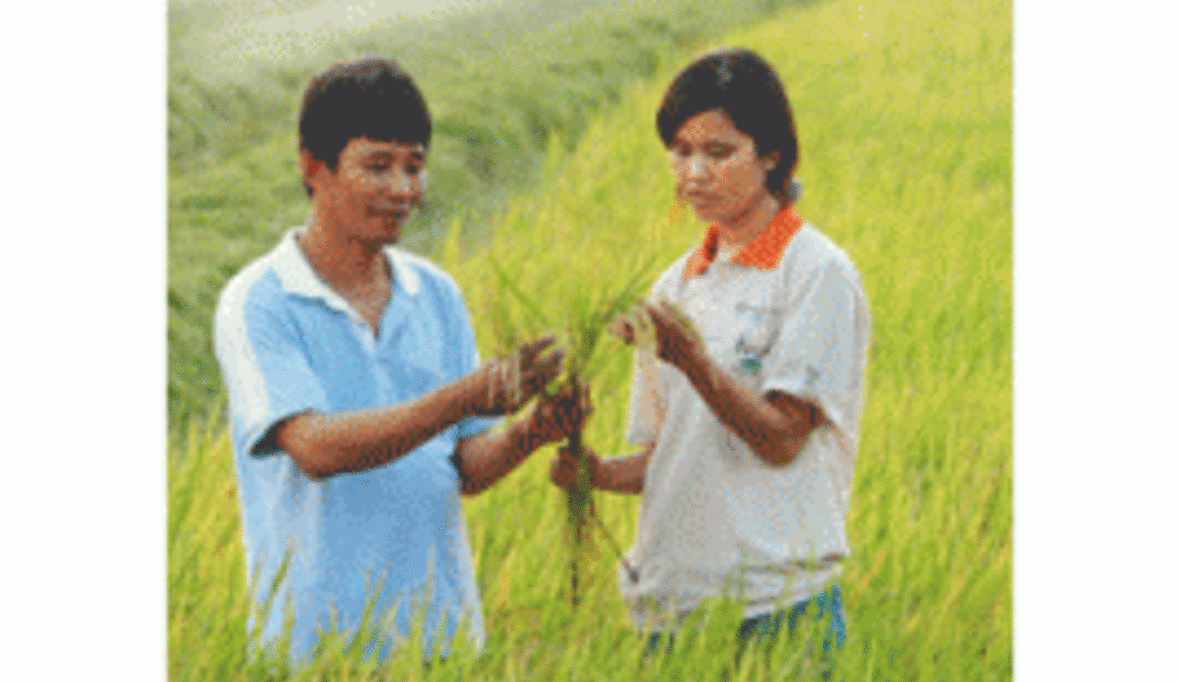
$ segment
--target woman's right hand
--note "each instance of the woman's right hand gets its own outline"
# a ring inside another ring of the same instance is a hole
[[[553,483],[560,488],[568,490],[576,483],[578,467],[577,459],[572,451],[565,444],[559,448],[558,455],[552,462],[550,470],[550,478]],[[595,487],[594,482],[600,480],[600,470],[602,463],[599,457],[587,448],[582,448],[589,468],[591,487]]]

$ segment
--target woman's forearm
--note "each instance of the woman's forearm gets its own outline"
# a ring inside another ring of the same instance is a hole
[[[802,449],[818,419],[816,409],[803,401],[783,393],[773,393],[763,396],[741,384],[702,351],[687,355],[680,368],[698,393],[718,418],[751,448],[758,457],[770,465],[779,466],[789,464]]]
[[[592,473],[591,485],[600,489],[623,494],[642,494],[648,465],[654,449],[654,443],[648,445],[645,449],[631,455],[598,460],[598,466]]]

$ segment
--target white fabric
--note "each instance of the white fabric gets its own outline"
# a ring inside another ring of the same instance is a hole
[[[850,554],[845,529],[857,445],[870,326],[868,305],[859,274],[846,253],[813,227],[805,224],[787,247],[777,268],[767,271],[719,260],[698,278],[682,279],[688,253],[662,274],[651,294],[671,300],[693,320],[714,361],[745,385],[759,392],[782,391],[820,407],[830,422],[816,429],[796,459],[784,467],[765,465],[741,439],[720,422],[678,369],[639,351],[632,388],[627,439],[636,444],[657,443],[646,476],[637,538],[628,556],[641,575],[637,585],[620,569],[620,586],[636,629],[675,630],[681,618],[708,598],[741,592],[747,617],[769,612],[819,593],[839,574],[839,559]]]

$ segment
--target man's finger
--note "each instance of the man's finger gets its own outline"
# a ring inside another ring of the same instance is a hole
[[[585,386],[583,389],[580,404],[580,416],[583,420],[592,414],[594,408],[590,396],[589,386]]]
[[[522,362],[526,366],[534,361],[537,356],[546,348],[556,343],[556,339],[553,334],[546,334],[537,339],[523,344],[519,350]]]
[[[553,351],[525,370],[524,382],[531,394],[535,394],[560,374],[564,363],[564,351],[558,349]]]
[[[563,349],[554,349],[543,355],[539,356],[535,356],[526,362],[522,362],[522,369],[524,374],[531,376],[536,376],[544,374],[548,372],[553,372],[556,376],[556,371],[560,366],[565,354]]]

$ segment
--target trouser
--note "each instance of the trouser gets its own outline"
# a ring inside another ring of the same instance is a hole
[[[753,646],[767,651],[782,633],[784,621],[786,625],[786,637],[791,638],[802,619],[809,618],[819,621],[827,619],[822,646],[825,659],[829,659],[833,649],[840,649],[846,637],[846,624],[840,588],[834,583],[828,590],[793,604],[789,609],[754,616],[743,620],[738,631],[738,660],[747,648]],[[674,636],[656,632],[649,635],[645,655],[651,655],[661,648],[670,649]],[[823,679],[828,679],[830,674],[826,668],[822,674]]]

